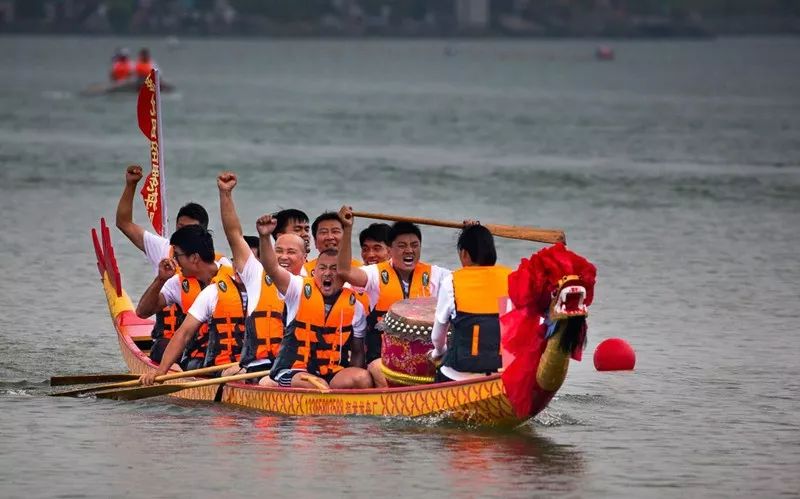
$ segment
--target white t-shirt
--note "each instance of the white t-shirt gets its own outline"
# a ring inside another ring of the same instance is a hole
[[[214,285],[208,285],[199,294],[187,313],[189,314],[202,323],[205,323],[211,320],[218,301],[218,286]]]
[[[456,317],[456,313],[454,295],[454,289],[452,273],[441,278],[436,308],[434,324],[432,329],[431,340],[433,344],[436,355],[442,355],[446,350],[446,339],[449,322]]]
[[[160,261],[170,256],[170,245],[169,240],[159,235],[146,231],[145,230],[143,238],[145,256],[147,260],[151,265],[153,267],[154,273],[158,274],[158,268]]]
[[[257,259],[251,252],[241,272],[239,272],[239,276],[245,287],[248,296],[247,311],[248,316],[254,311],[259,301],[262,287],[262,280],[264,269],[259,259]]]
[[[285,322],[288,326],[295,318],[298,310],[302,292],[304,277],[297,275],[292,275],[285,295],[279,293],[279,297],[283,299],[286,306]],[[364,338],[366,330],[366,314],[362,304],[356,299],[354,310],[353,323],[353,336],[357,338]]]
[[[365,292],[369,298],[370,308],[374,309],[375,305],[377,304],[380,292],[380,278],[378,268],[378,264],[372,264],[360,267],[367,274],[367,282],[364,288],[354,288],[355,290]],[[430,282],[429,286],[430,290],[430,296],[438,296],[439,290],[441,286],[441,282],[444,277],[451,275],[451,271],[433,264],[431,268]],[[401,279],[401,285],[407,293],[409,283],[404,283]]]
[[[170,257],[170,245],[169,240],[159,235],[146,231],[143,237],[145,257],[153,268],[155,274],[158,274],[158,267],[161,260]],[[230,260],[224,256],[218,261],[223,265],[232,266]]]

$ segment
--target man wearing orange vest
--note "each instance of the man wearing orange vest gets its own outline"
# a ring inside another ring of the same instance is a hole
[[[310,228],[308,216],[303,211],[291,208],[278,211],[272,215],[277,219],[277,226],[273,234],[273,239],[277,240],[278,236],[285,233],[293,233],[301,237],[304,241],[304,247],[306,255],[310,252]]]
[[[312,237],[314,238],[315,246],[320,253],[327,249],[339,250],[343,235],[343,225],[338,214],[334,212],[325,212],[314,220],[311,227]],[[316,262],[316,258],[306,262],[303,268],[303,275],[312,275]],[[357,260],[351,260],[352,266],[359,266],[362,264]]]
[[[134,75],[134,66],[130,60],[127,49],[122,48],[122,49],[117,50],[112,60],[112,67],[110,73],[110,78],[111,82],[116,84],[123,83],[129,79]]]
[[[391,228],[387,223],[373,223],[359,233],[359,242],[361,249],[361,257],[365,265],[375,264],[389,260],[389,251],[388,234]]]
[[[240,361],[241,367],[251,371],[270,369],[277,355],[283,335],[284,304],[273,281],[267,276],[261,263],[250,249],[242,230],[232,197],[232,191],[237,184],[237,176],[231,172],[222,172],[217,179],[219,192],[222,224],[232,252],[234,266],[245,288],[246,329],[242,354]],[[299,275],[305,258],[305,241],[295,233],[282,233],[276,240],[275,251],[279,265],[295,275]],[[266,375],[259,383],[263,385],[276,385]],[[223,375],[236,374],[241,368],[229,368]]]
[[[272,279],[284,300],[286,328],[278,356],[269,377],[282,386],[309,388],[328,386],[332,388],[368,388],[372,386],[371,375],[364,369],[363,338],[366,327],[365,309],[353,290],[344,288],[336,273],[337,250],[330,248],[319,254],[312,278],[294,275],[280,265],[273,249],[270,236],[276,225],[276,220],[270,215],[265,215],[256,220],[260,239],[260,258],[268,276]]]
[[[421,248],[421,232],[416,225],[405,222],[397,222],[392,225],[388,235],[390,260],[358,268],[350,265],[352,227],[354,219],[351,206],[343,206],[339,212],[344,228],[341,247],[337,262],[338,266],[338,275],[358,291],[364,291],[369,300],[370,311],[368,319],[366,343],[366,361],[376,386],[381,387],[388,386],[379,366],[376,361],[381,355],[382,332],[376,328],[393,303],[402,299],[432,296],[437,296],[440,280],[450,271],[441,267],[420,262]]]
[[[153,268],[153,273],[158,274],[160,260],[172,257],[172,248],[168,239],[146,230],[141,226],[135,223],[133,219],[133,202],[137,189],[137,185],[142,177],[142,168],[136,164],[126,167],[125,186],[116,210],[116,226],[136,247],[144,253],[146,258]],[[176,304],[156,313],[156,322],[152,331],[153,345],[150,352],[150,358],[156,362],[160,362],[162,353],[169,340],[180,325],[185,315],[185,311]],[[206,229],[208,224],[208,215],[205,209],[199,204],[190,202],[180,208],[177,214],[175,225],[176,230],[188,225],[199,225]],[[230,262],[225,257],[220,257],[220,264],[230,266]]]
[[[434,347],[429,356],[434,361],[444,356],[442,364],[437,371],[437,381],[463,380],[496,372],[502,365],[500,350],[499,302],[501,298],[508,296],[508,279],[511,269],[496,264],[497,258],[493,236],[487,228],[477,224],[465,227],[458,238],[457,249],[462,268],[443,279],[437,302],[434,325],[431,337]],[[454,329],[448,343],[447,334],[449,323]]]
[[[170,237],[170,243],[174,248],[173,257],[161,260],[157,276],[139,300],[135,313],[141,318],[146,318],[173,304],[179,304],[183,310],[189,310],[204,287],[221,279],[226,275],[234,273],[230,266],[223,265],[215,253],[211,234],[205,229],[197,225],[189,225],[178,230]],[[208,327],[199,327],[198,335],[191,337],[185,334],[186,329],[182,323],[166,347],[161,362],[162,366],[169,360],[173,360],[164,367],[164,373],[179,355],[168,355],[168,352],[174,352],[178,345],[188,344],[182,364],[183,369],[195,369],[204,365],[208,338]],[[197,320],[187,315],[183,322],[188,322],[191,328]],[[176,340],[178,333],[184,331],[184,337]]]
[[[139,52],[135,67],[135,72],[136,76],[139,80],[143,80],[149,75],[152,70],[154,66],[153,62],[150,56],[149,50],[143,47]]]

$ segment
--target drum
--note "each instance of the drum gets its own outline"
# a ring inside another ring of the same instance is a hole
[[[436,297],[427,297],[399,301],[393,304],[378,326],[382,331],[382,345],[381,368],[390,386],[416,385],[434,382],[435,367],[426,355],[433,347],[431,336],[436,304]]]

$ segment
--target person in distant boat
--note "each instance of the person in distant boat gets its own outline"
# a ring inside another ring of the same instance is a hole
[[[175,304],[188,311],[203,288],[233,273],[232,267],[223,264],[220,257],[215,253],[212,236],[206,229],[198,225],[188,225],[177,230],[170,238],[170,243],[173,247],[172,257],[163,259],[159,263],[158,274],[139,300],[135,313],[141,318],[147,318],[169,306]],[[168,357],[167,353],[175,350],[175,344],[189,343],[180,366],[186,369],[195,369],[204,365],[208,340],[208,327],[200,327],[198,334],[189,342],[189,338],[174,339],[183,325],[182,322],[169,341],[161,359],[162,365]],[[188,320],[188,314],[182,321]]]
[[[486,227],[476,224],[465,227],[459,236],[457,243],[458,254],[462,267],[443,279],[438,297],[434,324],[431,337],[434,347],[429,356],[434,363],[445,357],[437,371],[436,382],[461,380],[495,373],[502,365],[500,349],[499,300],[508,296],[508,279],[511,269],[496,264],[497,258],[493,236]],[[449,324],[453,331],[448,343],[447,334]]]
[[[112,59],[112,66],[110,72],[110,79],[112,83],[117,84],[126,82],[134,76],[134,66],[131,60],[130,60],[128,51],[124,48],[120,48],[115,53]]]
[[[169,240],[159,235],[146,230],[133,221],[133,202],[136,192],[138,183],[142,177],[142,167],[137,165],[127,166],[125,180],[125,187],[118,203],[116,214],[116,226],[138,249],[144,252],[146,258],[153,268],[154,274],[158,274],[160,262],[164,259],[172,257],[172,250]],[[185,315],[185,311],[177,304],[156,313],[156,321],[151,335],[154,341],[149,357],[156,362],[160,362],[163,351],[169,340],[180,325]],[[176,230],[189,225],[198,225],[206,229],[208,224],[208,214],[202,206],[196,203],[191,202],[181,207],[176,216]],[[219,257],[222,264],[230,266],[230,262],[220,255]]]
[[[337,213],[333,212],[325,212],[316,218],[311,227],[312,236],[314,239],[316,249],[321,253],[327,249],[339,250],[343,234],[343,225]],[[305,262],[304,269],[306,275],[312,275],[316,264],[316,259]],[[358,260],[352,259],[351,264],[354,268],[362,265]]]
[[[232,172],[222,172],[217,178],[220,200],[220,208],[223,227],[232,252],[234,267],[244,286],[244,306],[246,313],[244,345],[239,367],[226,370],[223,375],[235,374],[245,369],[249,372],[269,369],[275,361],[284,332],[284,303],[273,280],[268,277],[259,259],[260,252],[251,251],[250,236],[243,236],[241,225],[233,200],[232,193],[238,181],[237,176]],[[299,234],[285,232],[277,237],[275,248],[278,265],[295,275],[299,275],[305,260],[305,242]],[[259,384],[277,386],[275,382],[265,376]],[[256,244],[260,239],[254,237]]]
[[[270,215],[264,215],[256,221],[261,243],[261,260],[267,275],[273,281],[285,304],[284,315],[286,326],[279,352],[274,365],[270,372],[270,378],[281,386],[311,388],[326,386],[333,388],[368,388],[372,386],[371,376],[364,367],[363,339],[366,327],[366,312],[352,289],[344,288],[336,272],[337,250],[332,248],[324,249],[317,259],[312,278],[294,275],[280,264],[273,248],[270,236],[276,225],[276,220]]]
[[[286,233],[294,233],[301,237],[304,241],[306,254],[310,253],[310,231],[309,218],[303,211],[296,209],[284,209],[273,214],[277,221],[277,225],[276,229],[273,233],[273,237],[276,241],[279,235]]]
[[[390,260],[357,268],[350,263],[352,229],[354,218],[351,207],[343,206],[339,212],[339,217],[343,222],[344,232],[337,262],[338,268],[337,272],[340,277],[358,291],[364,291],[368,298],[370,311],[367,321],[366,352],[366,363],[376,386],[383,387],[388,386],[377,361],[381,355],[382,332],[376,327],[393,303],[402,299],[432,296],[437,296],[441,279],[451,272],[447,269],[420,261],[421,249],[421,231],[415,224],[404,222],[397,222],[392,225],[388,235]]]
[[[373,223],[359,233],[359,242],[361,249],[361,257],[365,265],[376,264],[385,261],[389,259],[389,251],[388,234],[391,228],[387,223]]]
[[[147,48],[142,48],[139,52],[137,60],[135,66],[135,73],[136,77],[140,80],[144,80],[150,73],[154,67],[154,63]]]

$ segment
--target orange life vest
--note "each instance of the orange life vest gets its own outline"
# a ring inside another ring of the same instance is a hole
[[[135,68],[135,72],[138,78],[143,79],[147,77],[150,73],[153,68],[152,61],[145,61],[138,59]]]
[[[134,69],[132,63],[128,60],[118,60],[113,63],[111,71],[111,77],[114,82],[118,82],[126,80],[132,76]]]
[[[195,277],[185,277],[178,273],[180,277],[181,287],[181,308],[187,312],[201,291],[205,286],[200,283]],[[202,324],[194,339],[189,342],[186,348],[186,353],[190,359],[205,359],[205,356],[208,344],[208,324]],[[219,281],[227,276],[232,276],[234,272],[233,268],[225,265],[219,267],[217,274],[211,280],[208,284],[215,284]]]
[[[508,296],[508,276],[511,271],[508,267],[497,266],[468,266],[455,271],[452,275],[455,301],[455,318],[450,321],[454,331],[449,339],[448,349],[442,364],[462,372],[494,372],[502,366],[500,351],[499,299]]]
[[[313,272],[315,268],[318,259],[316,258],[306,262],[303,266],[306,272],[306,276],[313,276]],[[362,262],[355,259],[351,259],[351,267],[358,267],[362,266]]]
[[[367,332],[365,344],[366,350],[366,362],[368,363],[381,356],[381,331],[376,328],[377,324],[388,311],[392,304],[399,300],[431,296],[430,281],[432,269],[430,264],[418,262],[412,273],[408,294],[404,291],[401,281],[396,271],[392,266],[390,261],[385,261],[377,264],[379,279],[379,288],[378,301],[371,310],[367,318]]]
[[[245,335],[245,350],[242,355],[241,364],[245,365],[255,360],[269,359],[273,361],[277,357],[284,331],[284,302],[278,296],[278,291],[273,281],[262,270],[261,289],[258,302],[254,310],[247,319],[247,331]]]
[[[218,299],[208,328],[209,338],[205,361],[205,366],[218,365],[239,361],[244,341],[245,331],[246,301],[242,296],[241,291],[243,285],[234,280],[232,275],[226,274],[216,282]]]
[[[273,368],[274,373],[286,368],[305,369],[310,373],[328,378],[348,365],[356,301],[355,292],[344,287],[326,316],[324,298],[311,277],[305,277],[296,317],[287,327],[279,356]]]

